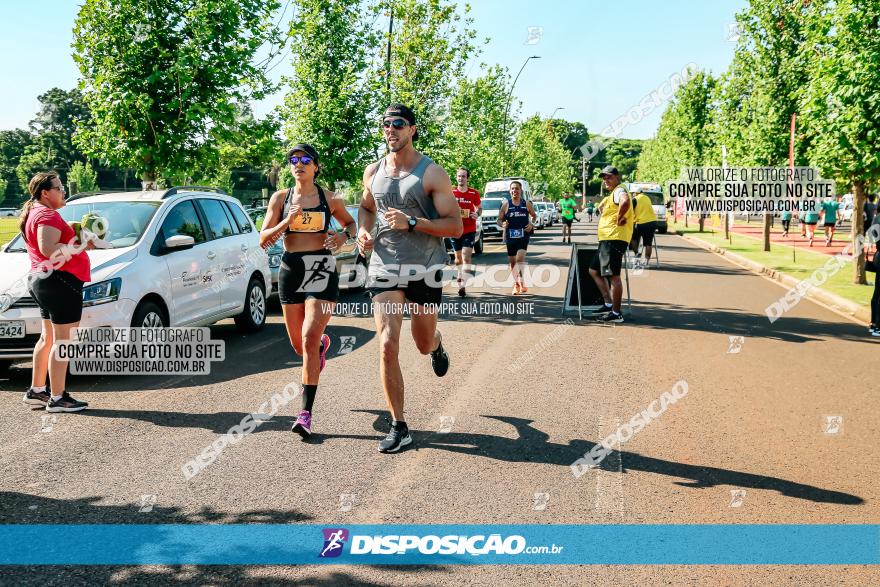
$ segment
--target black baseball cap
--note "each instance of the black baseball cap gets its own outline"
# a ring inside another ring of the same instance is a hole
[[[607,175],[615,175],[620,176],[618,169],[616,167],[609,165],[602,169],[599,175],[603,177]]]
[[[410,108],[402,104],[396,103],[388,106],[383,116],[383,118],[394,116],[403,118],[408,121],[410,125],[416,125],[416,117],[414,112]],[[418,139],[418,129],[417,129],[413,136],[413,140]]]
[[[312,145],[304,143],[300,143],[295,145],[288,150],[287,155],[288,160],[295,152],[300,151],[311,157],[316,164],[318,163],[319,157],[316,149]]]

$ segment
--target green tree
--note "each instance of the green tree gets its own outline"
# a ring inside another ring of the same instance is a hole
[[[454,179],[456,169],[462,165],[470,170],[470,184],[481,191],[488,180],[496,177],[500,172],[503,153],[497,138],[501,133],[503,122],[508,74],[503,68],[497,65],[488,69],[484,75],[472,80],[462,79],[455,89],[449,108],[449,115],[446,121],[444,135],[445,146],[435,158],[449,173]]]
[[[26,191],[26,183],[23,187],[19,182],[16,172],[18,165],[28,146],[32,143],[33,139],[28,131],[21,129],[0,131],[0,178],[6,182],[6,189],[0,193],[4,198],[16,198]]]
[[[75,184],[77,192],[90,192],[99,190],[97,182],[97,174],[91,165],[80,162],[75,162],[69,171],[68,175],[68,179],[72,186]]]
[[[438,160],[450,158],[444,152],[449,146],[443,135],[445,123],[449,113],[449,104],[457,85],[466,77],[465,65],[478,53],[475,43],[476,34],[472,28],[473,20],[466,16],[471,9],[467,4],[463,8],[464,17],[458,12],[456,3],[442,0],[397,0],[393,2],[380,2],[377,7],[382,10],[393,4],[394,16],[390,79],[390,94],[386,102],[400,102],[412,107],[418,118],[419,136],[417,148]],[[384,91],[386,63],[382,62],[373,78],[377,91],[387,95]]]
[[[92,123],[80,127],[74,140],[89,156],[106,160],[117,166],[135,168],[144,180],[151,182],[164,174],[177,174],[198,167],[211,147],[210,139],[228,137],[237,117],[236,104],[263,97],[269,85],[265,72],[253,63],[254,55],[264,42],[279,38],[271,17],[279,6],[278,0],[216,0],[186,3],[175,0],[84,0],[74,25],[73,57],[79,68],[84,100],[92,115]]]
[[[205,164],[190,173],[188,183],[221,187],[231,194],[236,186],[234,176],[235,170],[250,169],[263,171],[274,159],[278,159],[283,147],[281,141],[278,137],[279,123],[274,115],[261,120],[255,119],[249,106],[238,105],[235,123],[228,135],[212,138],[205,159]]]
[[[308,142],[315,146],[321,156],[322,169],[321,180],[332,186],[339,180],[358,181],[364,168],[373,157],[379,125],[377,96],[371,82],[367,80],[371,64],[369,49],[378,45],[378,34],[370,28],[375,19],[369,20],[360,0],[297,0],[294,18],[289,26],[294,74],[284,80],[290,89],[281,108],[281,114],[285,121],[284,131],[289,144]]]
[[[38,148],[44,153],[50,167],[66,171],[76,162],[84,162],[87,157],[74,145],[74,136],[79,125],[89,124],[90,113],[83,101],[82,93],[76,88],[68,91],[58,88],[53,88],[39,96],[40,107],[34,119],[30,121],[29,126]]]
[[[6,197],[6,191],[8,184],[7,180],[1,177],[0,178],[0,203],[3,203]]]
[[[852,186],[855,210],[852,221],[853,244],[864,233],[864,225],[861,213],[865,200],[866,186],[880,182],[880,102],[877,98],[877,88],[880,83],[880,36],[877,32],[880,25],[880,5],[874,0],[839,0],[834,3],[821,3],[811,6],[807,15],[809,26],[804,52],[809,60],[810,79],[803,89],[802,98],[809,139],[809,156],[820,168],[824,176],[843,179]],[[860,246],[856,251],[853,280],[858,284],[866,284],[864,253]]]
[[[565,191],[573,191],[574,179],[570,164],[570,155],[546,121],[535,115],[522,123],[517,134],[515,147],[512,154],[514,175],[525,177],[533,187],[533,191],[540,193],[555,201]]]

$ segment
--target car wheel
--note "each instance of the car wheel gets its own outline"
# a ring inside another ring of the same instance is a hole
[[[475,243],[474,250],[474,255],[481,255],[483,252],[483,234],[479,233],[478,239]]]
[[[168,326],[168,321],[161,307],[154,302],[146,301],[138,305],[133,315],[131,325],[134,328],[163,328]]]
[[[267,306],[264,286],[259,280],[254,278],[249,282],[246,292],[244,311],[233,318],[238,328],[243,331],[252,332],[262,329],[265,323],[267,311]]]

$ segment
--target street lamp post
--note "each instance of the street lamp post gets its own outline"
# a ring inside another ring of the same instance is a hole
[[[560,110],[565,109],[564,107],[557,107],[553,112],[549,118],[550,122],[551,121],[553,120],[556,113],[557,112]]]
[[[502,133],[502,176],[504,176],[506,161],[506,153],[507,149],[506,138],[506,128],[512,94],[518,79],[523,70],[529,61],[533,59],[537,59],[542,58],[539,56],[531,56],[526,59],[514,80],[508,95],[505,111]]]

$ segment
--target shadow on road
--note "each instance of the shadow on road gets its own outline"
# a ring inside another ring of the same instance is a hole
[[[195,385],[209,385],[235,380],[248,375],[285,370],[302,366],[302,358],[295,354],[288,339],[283,323],[270,323],[260,332],[246,335],[241,333],[231,323],[211,326],[211,339],[225,341],[225,360],[212,362],[210,374],[188,377],[180,375],[147,375],[117,376],[95,375],[69,375],[67,381],[72,394],[78,391],[100,392],[121,391],[143,391],[147,389],[169,389],[186,388]],[[344,336],[348,341],[346,352],[353,352],[367,344],[375,335],[375,331],[356,327],[335,325],[332,320],[326,331],[331,338],[331,347],[327,357],[331,362],[338,354]],[[9,379],[2,384],[3,389],[26,389],[30,382],[31,371],[29,363],[26,368],[21,367],[10,369]]]
[[[828,339],[861,342],[872,344],[872,340],[866,336],[864,327],[847,321],[834,322],[794,316],[784,316],[771,324],[765,314],[748,313],[741,309],[694,308],[671,304],[644,302],[634,302],[632,323],[651,328],[689,330],[731,335],[739,335],[765,338],[797,343],[816,342]]]
[[[428,431],[412,431],[415,449],[436,449],[482,457],[507,462],[530,462],[568,467],[597,445],[594,441],[572,440],[566,445],[549,442],[548,434],[532,426],[532,420],[515,417],[482,415],[510,425],[518,432],[516,438],[479,434],[450,432],[442,434]],[[761,475],[712,467],[685,464],[651,457],[628,451],[613,451],[620,458],[621,468],[615,459],[607,458],[599,465],[604,471],[625,473],[630,469],[690,480],[686,482],[676,481],[676,485],[697,489],[722,485],[775,491],[784,496],[816,502],[858,506],[865,501],[861,497],[777,478]],[[384,410],[354,410],[375,415],[373,429],[384,434],[388,429],[389,415]]]
[[[156,586],[177,585],[217,585],[320,586],[359,585],[369,587],[380,587],[392,584],[367,581],[356,577],[354,573],[335,570],[322,571],[317,567],[293,567],[271,566],[273,570],[283,570],[287,576],[252,576],[250,571],[259,571],[267,567],[222,565],[202,566],[187,565],[119,566],[96,565],[58,566],[26,566],[0,566],[0,585],[97,585],[124,584]],[[58,499],[15,492],[0,492],[0,523],[7,524],[289,524],[313,522],[313,518],[300,512],[267,509],[236,513],[220,512],[206,506],[195,512],[184,512],[180,508],[155,505],[150,512],[140,512],[141,504],[103,505],[99,496],[70,499]],[[185,556],[190,546],[177,540],[170,530],[159,543],[151,545],[151,552],[179,559]],[[421,566],[375,567],[390,571],[423,574],[449,573],[448,568]],[[78,545],[47,545],[33,544],[34,549],[51,547],[76,550]],[[256,557],[274,546],[270,545],[254,545],[253,552]],[[236,545],[236,557],[248,556]],[[221,545],[207,545],[218,550],[225,547]]]

